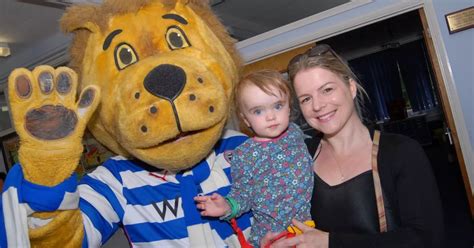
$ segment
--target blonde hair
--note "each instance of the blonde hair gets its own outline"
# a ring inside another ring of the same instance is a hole
[[[240,123],[242,123],[242,115],[241,100],[242,92],[245,87],[249,85],[255,85],[264,92],[269,95],[276,95],[272,90],[274,88],[278,89],[281,94],[286,97],[289,104],[291,105],[291,101],[292,97],[290,86],[288,80],[279,72],[275,70],[267,69],[263,69],[261,70],[255,71],[247,74],[241,78],[239,82],[236,84],[235,89],[233,101],[233,105],[236,113],[239,119]],[[241,125],[241,129],[246,128],[246,125]],[[242,131],[248,131],[247,129]]]
[[[310,50],[303,54],[298,55],[290,61],[288,68],[288,72],[291,83],[292,82],[291,86],[294,93],[294,79],[299,72],[314,68],[322,68],[330,71],[338,76],[348,86],[351,79],[354,81],[357,89],[357,94],[354,102],[356,111],[360,119],[362,119],[362,110],[364,103],[364,96],[368,98],[368,95],[364,88],[360,84],[358,78],[350,68],[347,62],[333,51],[327,44],[321,44]],[[320,54],[312,55],[312,50],[313,49],[318,48],[318,46],[322,46],[325,50]]]

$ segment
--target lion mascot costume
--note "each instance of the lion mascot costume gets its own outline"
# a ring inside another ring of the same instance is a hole
[[[229,115],[234,82],[238,80],[239,60],[231,39],[220,22],[213,14],[207,2],[198,0],[106,0],[100,5],[87,4],[74,6],[68,9],[61,21],[62,29],[74,35],[71,51],[70,68],[62,67],[38,66],[32,71],[22,68],[14,70],[9,77],[8,92],[13,122],[20,139],[19,162],[9,172],[2,195],[0,223],[0,247],[100,247],[118,230],[122,228],[132,247],[239,247],[238,239],[228,223],[215,218],[202,218],[193,200],[195,195],[217,192],[224,195],[230,190],[230,151],[246,140],[246,136],[236,132],[223,130]],[[81,142],[86,126],[94,137],[117,155],[78,181],[75,173],[83,148]],[[236,221],[246,235],[250,229],[251,214],[244,214]]]

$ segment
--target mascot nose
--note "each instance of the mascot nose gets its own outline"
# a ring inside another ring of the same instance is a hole
[[[163,64],[156,67],[151,71],[147,75],[144,80],[144,85],[146,90],[152,94],[159,97],[172,101],[181,93],[186,83],[186,74],[184,70],[180,67],[174,65],[168,64]]]

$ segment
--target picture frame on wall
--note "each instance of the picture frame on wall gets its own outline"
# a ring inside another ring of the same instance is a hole
[[[5,168],[8,172],[10,168],[12,168],[15,163],[19,163],[18,162],[19,136],[15,133],[11,133],[9,134],[4,136],[0,138],[2,148],[2,152],[4,160]]]

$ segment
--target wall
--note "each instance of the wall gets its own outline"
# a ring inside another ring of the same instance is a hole
[[[474,29],[469,29],[453,34],[449,34],[447,25],[446,24],[445,15],[474,5],[472,0],[458,0],[454,1],[440,0],[433,0],[433,4],[439,24],[442,38],[451,69],[452,77],[453,77],[464,117],[469,137],[470,143],[474,145],[474,102],[473,98],[474,92]]]

